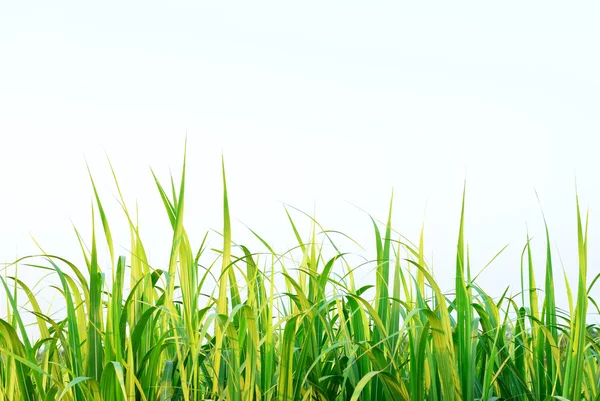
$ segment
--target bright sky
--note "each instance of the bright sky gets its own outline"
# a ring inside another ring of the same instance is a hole
[[[506,243],[510,246],[481,277],[478,283],[497,296],[509,284],[518,292],[520,254],[530,227],[539,274],[544,268],[543,220],[534,190],[538,191],[550,228],[557,267],[559,253],[574,290],[576,286],[575,176],[583,209],[590,208],[590,280],[598,271],[597,233],[600,191],[598,187],[600,111],[600,5],[596,2],[182,2],[7,2],[0,4],[0,261],[10,261],[36,251],[30,234],[49,252],[77,259],[79,252],[71,221],[89,238],[91,191],[85,165],[87,159],[109,211],[123,254],[128,246],[126,226],[117,205],[104,152],[112,159],[131,207],[138,201],[143,233],[156,266],[168,259],[169,226],[149,171],[151,165],[163,180],[172,172],[179,174],[186,132],[189,158],[187,228],[197,245],[206,229],[221,230],[220,156],[225,155],[236,241],[251,241],[245,223],[281,250],[294,244],[281,202],[312,212],[316,204],[317,217],[326,228],[342,230],[372,250],[373,235],[368,218],[355,205],[384,220],[391,191],[395,188],[395,227],[415,241],[424,218],[427,254],[444,289],[451,289],[463,180],[467,181],[467,235],[474,272],[480,270]],[[560,299],[565,288],[557,282]]]

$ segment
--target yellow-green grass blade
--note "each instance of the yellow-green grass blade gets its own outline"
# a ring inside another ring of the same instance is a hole
[[[103,361],[104,351],[102,343],[101,335],[104,331],[102,320],[102,278],[100,269],[98,265],[97,251],[96,246],[94,218],[92,213],[92,246],[90,262],[90,300],[89,307],[87,311],[88,316],[87,327],[86,350],[86,375],[94,379],[99,382],[102,374],[102,370],[104,365]]]
[[[567,356],[567,361],[563,396],[575,401],[581,400],[581,391],[583,380],[583,372],[585,357],[584,350],[585,346],[586,324],[588,299],[586,279],[587,275],[587,235],[588,219],[587,215],[584,225],[582,222],[578,197],[576,198],[577,207],[577,226],[578,242],[579,274],[577,298],[575,313],[571,320],[570,335],[570,344]]]
[[[557,310],[556,306],[552,260],[549,231],[544,216],[544,220],[546,239],[546,265],[544,299],[544,326],[550,331],[553,343],[558,343]],[[545,341],[545,353],[547,378],[546,387],[548,389],[553,388],[552,395],[556,392],[562,393],[562,386],[559,380],[554,379],[558,373],[558,367],[550,356],[552,355],[553,349],[549,341]]]
[[[12,325],[4,320],[0,319],[0,344],[4,345],[8,351],[16,356],[27,360],[33,363],[32,349],[18,309],[16,306],[14,298],[10,293],[8,286],[4,278],[0,276],[1,280],[13,309],[13,315],[22,333],[24,345],[20,340]],[[20,360],[16,360],[11,366],[7,366],[10,373],[6,375],[13,385],[16,384],[22,398],[31,401],[35,400],[35,395],[34,384],[29,376],[29,367]],[[35,388],[42,391],[41,382],[42,382],[40,372],[35,372],[36,381],[39,383]],[[41,391],[38,396],[43,397],[45,394]],[[0,356],[4,353],[0,352]]]
[[[465,254],[464,231],[465,193],[463,190],[463,196],[457,249],[456,264],[456,286],[455,284],[456,298],[455,304],[457,315],[456,329],[457,335],[457,362],[459,367],[461,387],[461,392],[462,400],[467,401],[473,401],[475,384],[474,381],[474,362],[472,350],[472,323],[471,294],[470,285],[465,276],[466,261]]]
[[[107,317],[107,326],[105,336],[105,345],[106,353],[105,360],[119,362],[123,360],[124,338],[125,333],[122,332],[120,323],[123,315],[123,303],[124,285],[125,265],[126,261],[124,256],[118,257],[116,272],[115,276],[113,280],[110,300],[108,304]]]
[[[298,316],[294,316],[286,321],[282,342],[281,351],[281,359],[279,365],[279,370],[277,387],[278,401],[293,401],[293,352],[297,327]]]
[[[223,242],[222,265],[219,286],[219,293],[217,301],[217,313],[223,315],[228,315],[227,295],[228,275],[227,271],[230,269],[231,257],[231,229],[225,172],[225,168],[224,157],[222,160],[223,203]],[[212,391],[215,395],[219,393],[219,373],[221,364],[222,352],[222,348],[224,340],[224,334],[219,325],[215,325],[215,350],[213,366],[213,380]]]
[[[103,372],[100,384],[101,394],[103,400],[123,401],[127,400],[127,393],[125,385],[125,374],[122,365],[114,361],[110,361],[107,365]]]
[[[100,215],[104,233],[107,245],[109,249],[110,259],[112,265],[114,270],[114,265],[115,257],[114,248],[111,231],[108,222],[103,206],[90,170],[88,165],[88,172],[94,194],[95,201]]]

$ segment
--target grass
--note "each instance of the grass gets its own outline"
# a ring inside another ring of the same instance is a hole
[[[109,222],[90,174],[96,210],[89,250],[84,244],[83,237],[77,232],[86,265],[77,266],[64,257],[44,253],[18,260],[19,271],[36,269],[57,279],[54,289],[65,312],[59,317],[44,313],[32,287],[7,267],[0,278],[9,313],[0,322],[0,400],[172,400],[288,401],[473,400],[600,400],[600,342],[597,325],[585,323],[589,306],[598,308],[588,295],[598,276],[588,278],[587,253],[587,223],[577,206],[576,214],[579,274],[574,293],[566,281],[570,312],[565,314],[556,307],[550,235],[546,229],[546,265],[543,289],[537,287],[529,238],[524,246],[522,261],[522,287],[517,296],[493,299],[472,280],[464,236],[464,195],[457,241],[455,292],[443,294],[424,258],[423,234],[418,244],[412,244],[393,232],[391,202],[386,225],[372,219],[376,252],[370,264],[353,265],[349,256],[341,251],[328,232],[307,214],[313,228],[310,237],[303,239],[289,210],[285,210],[289,227],[297,240],[297,246],[282,255],[256,234],[263,247],[254,251],[233,242],[224,165],[221,249],[207,253],[207,235],[199,246],[191,244],[184,227],[185,160],[179,186],[173,180],[164,187],[154,175],[157,190],[172,228],[169,264],[161,269],[151,268],[134,215],[128,210],[113,170],[118,197],[130,229],[130,255],[116,256]],[[372,267],[375,275],[375,286],[356,286],[355,275]],[[100,266],[97,246],[102,240],[107,246],[111,264]]]

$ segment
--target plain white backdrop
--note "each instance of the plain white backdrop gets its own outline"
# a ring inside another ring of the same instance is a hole
[[[114,164],[130,207],[138,201],[142,233],[156,268],[168,259],[169,225],[150,175],[150,165],[163,180],[172,172],[179,176],[186,134],[188,139],[188,191],[185,226],[197,245],[207,229],[221,230],[220,157],[225,155],[235,241],[253,243],[245,223],[282,251],[294,243],[282,206],[283,202],[315,214],[326,228],[343,230],[372,251],[373,233],[367,216],[353,205],[385,220],[391,190],[395,190],[394,227],[415,242],[424,221],[427,255],[443,288],[451,289],[463,182],[467,182],[466,230],[473,271],[479,271],[506,243],[510,246],[479,278],[481,286],[497,296],[509,285],[519,292],[519,262],[527,231],[534,237],[535,264],[540,275],[544,268],[543,220],[534,189],[538,192],[550,228],[557,271],[563,266],[575,289],[577,272],[575,202],[575,177],[583,209],[590,208],[590,280],[598,271],[597,233],[600,192],[598,188],[600,113],[599,3],[523,2],[138,2],[5,2],[0,5],[0,261],[7,262],[36,251],[31,235],[49,252],[79,260],[79,251],[72,224],[90,239],[91,190],[85,164],[86,158],[97,182],[122,254],[128,251],[127,227],[115,199],[106,153]],[[564,288],[557,279],[557,293],[564,307]]]

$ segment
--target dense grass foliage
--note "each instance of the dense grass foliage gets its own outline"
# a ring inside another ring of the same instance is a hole
[[[119,199],[130,229],[131,254],[116,256],[109,222],[92,179],[96,217],[89,250],[78,233],[86,265],[75,265],[65,258],[45,253],[17,261],[20,275],[2,274],[1,285],[9,315],[0,320],[0,400],[137,400],[160,401],[225,400],[322,401],[441,400],[600,400],[600,343],[597,326],[585,323],[589,307],[597,307],[587,294],[595,281],[587,267],[587,225],[577,208],[579,278],[575,291],[567,287],[570,311],[557,310],[553,280],[554,269],[547,235],[545,277],[535,277],[529,240],[524,247],[522,263],[523,288],[513,297],[506,294],[494,300],[472,280],[463,232],[464,203],[458,230],[455,292],[443,294],[424,258],[423,237],[416,246],[394,233],[391,226],[392,208],[386,225],[372,219],[376,253],[367,264],[357,265],[334,243],[335,234],[322,229],[310,216],[312,235],[303,239],[288,209],[286,219],[298,245],[282,255],[257,235],[263,245],[257,251],[233,242],[224,169],[221,250],[207,251],[205,244],[190,244],[184,225],[185,161],[180,184],[155,182],[173,233],[168,267],[151,268],[138,228],[137,217],[128,210],[115,177]],[[62,314],[47,314],[25,277],[32,268],[54,276]],[[100,266],[98,252],[99,241],[106,242],[112,263]],[[373,269],[374,285],[357,285],[356,274]]]

